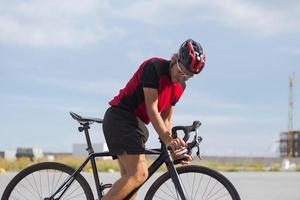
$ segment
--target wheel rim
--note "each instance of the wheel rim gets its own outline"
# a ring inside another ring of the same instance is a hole
[[[70,175],[64,172],[52,169],[47,169],[43,170],[40,170],[30,174],[25,177],[17,184],[13,190],[10,195],[9,200],[43,200],[51,196],[67,179]],[[70,186],[64,193],[60,192],[55,197],[62,195],[61,200],[82,200],[86,199],[84,191],[80,184],[75,179]]]
[[[186,194],[188,195],[188,199],[191,200],[232,200],[231,196],[229,192],[223,184],[222,184],[216,179],[212,177],[205,174],[198,173],[192,172],[187,173],[178,174],[181,181]],[[180,200],[180,197],[171,179],[170,178],[161,185],[153,196],[153,199],[162,200]]]

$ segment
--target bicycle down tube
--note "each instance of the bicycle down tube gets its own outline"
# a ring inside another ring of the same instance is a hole
[[[154,149],[146,150],[146,155],[159,155],[159,156],[151,165],[148,169],[148,177],[144,183],[135,189],[129,194],[128,194],[124,200],[129,200],[152,176],[159,168],[159,167],[165,163],[167,167],[167,170],[172,178],[174,185],[178,192],[182,200],[187,200],[187,196],[185,192],[180,179],[177,172],[169,153],[166,147],[162,142],[161,144],[161,149]]]

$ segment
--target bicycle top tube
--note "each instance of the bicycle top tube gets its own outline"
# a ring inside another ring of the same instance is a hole
[[[172,128],[172,135],[173,139],[178,137],[178,132],[183,131],[184,135],[182,139],[186,142],[188,141],[191,135],[190,134],[191,132],[195,132],[194,140],[192,142],[186,143],[188,144],[187,151],[191,151],[194,147],[198,147],[198,151],[200,154],[199,144],[202,140],[202,139],[199,135],[198,137],[197,129],[201,126],[201,122],[199,121],[194,121],[192,125],[188,126],[176,126]],[[90,128],[89,125],[95,123],[93,122],[99,123],[103,123],[103,119],[97,118],[83,117],[73,112],[70,112],[71,117],[77,121],[82,127],[77,128],[80,132],[84,131],[85,133],[88,147],[87,149],[90,155],[94,153],[94,151],[91,144],[88,129]],[[159,149],[146,149],[145,154],[148,155],[158,155],[162,153],[162,148],[157,148]],[[99,152],[93,156],[97,157],[100,156],[101,158],[101,153]]]

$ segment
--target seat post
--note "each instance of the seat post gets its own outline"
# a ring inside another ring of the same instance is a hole
[[[85,124],[81,127],[79,127],[79,131],[82,132],[80,131],[84,131],[87,143],[87,147],[86,150],[87,150],[89,155],[93,154],[94,152],[91,142],[88,129],[90,129],[90,127],[88,123],[86,124]]]
[[[99,180],[95,158],[96,157],[92,156],[88,158],[90,159],[93,172],[93,176],[94,176],[95,183],[97,190],[98,198],[101,199],[103,197],[102,192],[103,190],[102,185],[101,185]],[[89,155],[95,154],[94,153],[94,152],[91,142],[88,129],[89,130],[90,128],[89,123],[85,123],[87,124],[82,124],[82,127],[79,127],[79,131],[81,132],[84,131],[87,143],[87,150]]]

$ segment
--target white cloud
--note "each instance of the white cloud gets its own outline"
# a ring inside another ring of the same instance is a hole
[[[135,49],[137,50],[131,49],[130,48],[127,52],[127,56],[129,60],[130,61],[134,63],[137,63],[135,62],[140,61],[146,58],[146,57],[145,53],[141,50]]]
[[[59,46],[66,47],[81,46],[93,44],[100,42],[109,38],[122,38],[126,33],[131,31],[126,25],[127,23],[136,22],[143,26],[162,26],[179,27],[186,24],[197,24],[198,27],[205,26],[209,23],[213,23],[219,26],[237,30],[252,34],[263,35],[278,34],[286,32],[299,32],[299,16],[298,12],[300,5],[296,3],[292,3],[284,8],[266,4],[260,4],[242,0],[229,0],[225,1],[211,0],[201,0],[179,1],[175,2],[171,0],[130,1],[121,3],[117,3],[113,1],[81,0],[46,0],[44,1],[32,0],[26,1],[18,1],[0,2],[0,42],[4,43],[17,44],[32,46]]]
[[[294,8],[293,12],[289,9],[284,10],[280,7],[275,9],[269,5],[264,7],[249,1],[237,0],[229,0],[225,1],[213,0],[204,0],[200,1],[196,0],[186,1],[180,1],[175,3],[171,0],[162,1],[156,0],[149,1],[139,1],[132,3],[126,7],[118,8],[112,11],[113,15],[132,20],[141,22],[150,25],[162,25],[171,26],[185,24],[198,24],[199,28],[201,27],[201,22],[205,28],[205,23],[209,23],[212,22],[221,26],[247,31],[251,33],[268,35],[291,31],[299,31],[299,21],[296,17],[297,13]],[[287,8],[300,7],[297,3],[296,5],[291,5]]]
[[[116,94],[114,93],[119,90],[123,85],[121,85],[125,82],[121,80],[104,79],[98,80],[73,80],[51,79],[44,79],[46,78],[41,79],[37,78],[38,79],[34,80],[40,84],[45,84],[51,87],[58,88],[68,91],[75,92],[82,94],[94,95],[107,97],[108,96],[110,97]]]
[[[242,104],[241,102],[237,102],[229,101],[231,102],[218,98],[216,95],[212,96],[204,91],[200,91],[202,92],[200,94],[199,91],[194,89],[189,89],[191,90],[187,92],[190,94],[184,94],[182,98],[184,98],[184,104],[188,107],[194,108],[195,110],[195,105],[199,105],[203,108],[212,108],[215,110],[232,110],[230,111],[236,110],[234,111],[249,109],[249,105]]]
[[[22,1],[17,4],[11,9],[22,15],[28,16],[43,17],[51,17],[60,18],[60,16],[70,17],[86,15],[92,14],[96,12],[99,4],[97,2],[99,1],[93,0],[83,0],[85,1],[79,0],[46,0],[42,1],[36,0],[32,0],[28,1]]]
[[[0,20],[0,41],[7,43],[14,43],[23,45],[36,46],[61,46],[65,47],[72,46],[80,46],[86,44],[90,44],[94,43],[98,40],[102,39],[101,35],[104,39],[107,35],[104,30],[98,30],[98,35],[88,30],[80,30],[71,27],[67,28],[59,27],[44,26],[44,27],[38,25],[36,26],[29,24],[23,24],[17,20],[10,18],[6,18],[2,17]]]
[[[300,55],[300,48],[292,47],[290,48],[283,49],[283,52],[286,53],[287,52],[293,55],[298,56]]]
[[[299,28],[294,26],[300,21],[288,20],[287,15],[289,11],[278,8],[276,10],[265,7],[261,7],[253,3],[239,0],[230,0],[226,1],[209,1],[210,6],[215,10],[216,16],[213,20],[219,23],[222,23],[226,26],[231,26],[240,29],[251,31],[251,32],[260,34],[262,33],[267,35],[270,34],[279,33],[289,31],[299,31]]]
[[[88,0],[84,1],[78,0],[75,1],[71,0],[57,0],[53,1],[49,0],[44,1],[30,0],[32,1],[20,2],[11,2],[6,4],[0,5],[2,7],[0,17],[0,42],[33,46],[75,47],[92,44],[96,43],[110,37],[121,37],[125,32],[120,28],[105,22],[102,12],[107,13],[105,3],[100,4],[95,0]]]
[[[201,122],[205,122],[205,126],[210,127],[216,127],[225,126],[230,126],[242,123],[242,122],[246,122],[246,119],[244,119],[240,117],[229,116],[213,115],[208,116],[206,115],[201,115],[185,114],[181,114],[177,113],[175,117],[174,115],[174,122],[177,124],[181,124],[181,125],[185,124],[186,125],[190,125],[196,120],[200,120]]]

